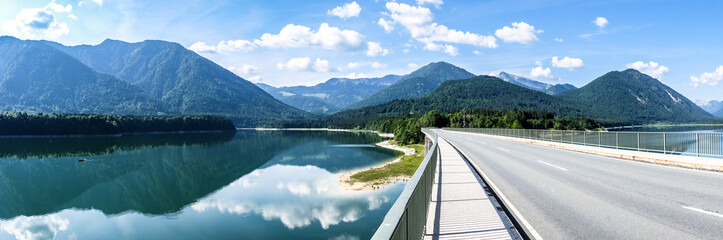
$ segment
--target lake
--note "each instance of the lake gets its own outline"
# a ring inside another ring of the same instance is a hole
[[[610,129],[610,131],[617,131],[626,132],[630,131],[635,132],[670,132],[693,133],[723,133],[723,125],[674,125],[662,126],[649,125],[645,126],[632,128]]]
[[[0,138],[0,239],[367,239],[371,237],[404,187],[404,183],[398,183],[372,192],[350,192],[340,189],[337,178],[342,172],[369,167],[394,158],[395,152],[372,145],[381,140],[377,135],[366,133],[311,131],[265,131],[243,130],[234,133],[157,134],[110,137]]]

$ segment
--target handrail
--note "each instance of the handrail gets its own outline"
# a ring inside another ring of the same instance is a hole
[[[669,154],[715,157],[723,157],[723,133],[691,133],[669,132],[630,132],[626,131],[616,132],[588,131],[560,130],[522,129],[473,128],[445,128],[446,130],[477,133],[493,135],[547,141],[608,148],[646,152]]]
[[[413,175],[398,198],[387,213],[382,223],[371,239],[379,240],[400,239],[422,239],[425,229],[426,219],[427,217],[436,166],[438,161],[437,135],[433,130],[426,128],[421,131],[426,134],[425,141],[429,136],[433,142],[423,161]]]

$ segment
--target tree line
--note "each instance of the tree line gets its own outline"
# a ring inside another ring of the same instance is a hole
[[[225,117],[206,115],[148,116],[80,114],[53,113],[49,114],[37,113],[24,113],[0,113],[0,135],[103,135],[133,133],[154,132],[204,131],[235,131],[235,127],[232,121]]]
[[[350,118],[344,118],[301,120],[277,122],[266,126],[280,128],[330,128],[374,130],[386,133],[393,133],[398,144],[409,144],[423,141],[423,135],[420,128],[427,127],[480,128],[541,129],[570,130],[590,130],[602,128],[601,124],[595,120],[589,118],[556,116],[552,113],[532,110],[507,110],[475,109],[468,111],[454,111],[446,114],[436,110],[432,110],[420,116],[410,115],[399,117],[381,117],[369,119],[365,118],[356,119]]]

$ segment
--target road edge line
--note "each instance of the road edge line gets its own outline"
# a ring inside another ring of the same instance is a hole
[[[486,184],[490,187],[492,192],[497,199],[501,201],[501,205],[510,216],[521,226],[527,238],[532,239],[539,240],[543,240],[542,236],[540,235],[524,217],[504,195],[500,190],[489,178],[481,169],[478,165],[469,159],[468,154],[461,150],[452,143],[446,139],[443,140],[447,141],[459,154],[461,154],[465,161],[472,165],[475,170]],[[440,138],[444,137],[439,136]]]

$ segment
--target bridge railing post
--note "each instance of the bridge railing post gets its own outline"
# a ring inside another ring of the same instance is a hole
[[[699,133],[696,133],[696,156],[699,157],[700,157],[700,142]]]

